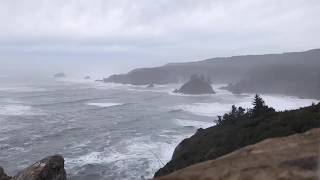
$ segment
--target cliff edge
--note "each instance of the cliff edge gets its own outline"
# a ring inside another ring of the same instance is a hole
[[[301,134],[297,134],[286,137],[278,138],[268,139],[256,144],[248,146],[216,159],[197,164],[183,169],[166,176],[157,179],[159,180],[221,180],[251,180],[255,179],[262,180],[268,180],[272,179],[277,180],[285,180],[318,179],[319,163],[320,128],[316,128]]]

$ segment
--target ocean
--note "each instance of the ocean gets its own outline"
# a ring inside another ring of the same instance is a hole
[[[119,84],[95,82],[91,80],[68,79],[62,80],[49,79],[40,81],[24,82],[0,82],[0,164],[9,175],[13,175],[20,170],[49,155],[60,154],[65,157],[65,167],[70,180],[92,180],[113,179],[118,180],[151,178],[155,172],[171,159],[174,149],[180,141],[192,135],[199,128],[206,128],[214,125],[214,121],[217,116],[229,111],[233,104],[247,108],[251,107],[253,94],[232,95],[229,91],[218,89],[224,85],[213,85],[214,90],[218,93],[211,95],[182,95],[171,93],[174,89],[179,87],[179,84],[157,85],[152,89],[145,86],[123,85]],[[279,111],[293,109],[310,105],[317,100],[277,95],[262,94],[267,104]]]

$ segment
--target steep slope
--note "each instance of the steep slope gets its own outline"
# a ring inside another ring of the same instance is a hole
[[[320,128],[314,129],[302,134],[296,134],[291,136],[279,138],[268,139],[256,144],[252,145],[246,147],[214,160],[208,161],[191,166],[161,178],[159,180],[229,180],[271,180],[269,179],[278,180],[282,180],[286,179],[295,180],[307,179],[314,180],[318,179],[317,175],[319,155],[320,135]]]
[[[218,125],[205,129],[200,129],[192,136],[182,141],[176,148],[173,154],[171,161],[169,162],[162,168],[155,173],[155,177],[163,176],[178,170],[197,163],[218,158],[231,152],[241,148],[258,142],[268,138],[288,136],[297,133],[301,133],[311,129],[320,127],[320,103],[318,104],[296,110],[281,112],[274,112],[252,119],[240,119],[232,123],[227,123],[223,125]]]

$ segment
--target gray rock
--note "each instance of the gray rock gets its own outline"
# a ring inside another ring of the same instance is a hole
[[[205,78],[201,76],[195,75],[193,75],[190,79],[189,81],[182,85],[182,87],[173,91],[174,93],[191,94],[195,94],[193,95],[200,94],[213,94],[215,93],[209,81],[205,80]]]
[[[66,180],[66,172],[64,168],[64,159],[62,156],[58,155],[54,155],[45,158],[25,169],[12,178],[11,180]]]

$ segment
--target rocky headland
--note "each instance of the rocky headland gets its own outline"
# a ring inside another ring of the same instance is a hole
[[[135,69],[125,74],[116,74],[104,79],[103,82],[108,82],[128,84],[139,85],[147,85],[151,83],[160,84],[178,83],[183,81],[187,81],[192,74],[202,74],[206,77],[211,78],[213,84],[228,84],[233,85],[227,88],[235,93],[263,93],[280,94],[310,98],[320,99],[320,63],[319,59],[320,55],[320,48],[307,51],[301,52],[295,52],[276,54],[250,55],[227,57],[220,57],[208,59],[200,61],[181,63],[170,63],[160,67],[144,68]]]

